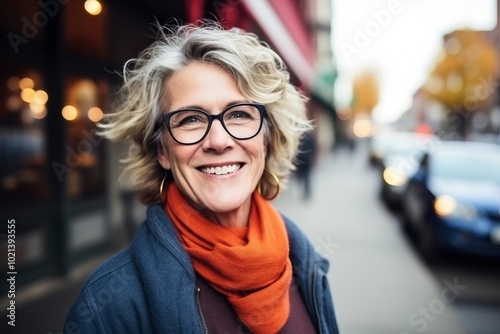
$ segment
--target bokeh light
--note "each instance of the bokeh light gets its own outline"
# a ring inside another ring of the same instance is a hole
[[[48,100],[48,95],[45,91],[41,90],[36,90],[34,96],[33,101],[37,103],[42,105],[46,103]]]
[[[451,214],[456,210],[457,204],[454,198],[448,195],[442,195],[438,197],[437,197],[434,203],[434,208],[437,214],[442,216],[446,216]]]
[[[102,10],[102,6],[100,2],[96,0],[87,0],[86,2],[85,0],[84,6],[85,10],[90,14],[95,16],[100,14]]]
[[[76,119],[78,115],[78,111],[74,106],[68,105],[62,109],[62,114],[63,118],[69,121],[75,120]]]
[[[99,122],[102,118],[103,117],[103,113],[101,109],[97,107],[93,107],[88,110],[88,117],[91,121],[95,122]]]
[[[19,81],[19,88],[22,90],[29,88],[33,89],[35,87],[35,83],[34,83],[33,79],[26,77],[25,77],[20,80]]]
[[[44,119],[47,114],[47,110],[44,104],[39,104],[35,102],[31,102],[29,105],[30,110],[31,112],[31,116],[36,119]]]
[[[33,101],[35,96],[35,91],[31,88],[26,88],[22,90],[20,95],[22,100],[27,103],[29,103]]]
[[[10,77],[7,81],[7,86],[10,90],[15,91],[18,89],[19,89],[19,81],[20,81],[18,77],[12,76],[14,77]]]
[[[8,110],[12,112],[17,111],[22,107],[23,103],[21,99],[16,95],[14,95],[7,98],[6,102],[6,106]]]
[[[355,135],[359,138],[365,138],[371,136],[373,128],[372,122],[368,119],[359,119],[357,120],[356,120],[353,126],[353,131]]]

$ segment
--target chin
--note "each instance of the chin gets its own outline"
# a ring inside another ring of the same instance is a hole
[[[213,196],[208,199],[205,203],[204,207],[208,210],[214,212],[227,212],[236,210],[242,207],[246,202],[250,201],[251,197],[251,193],[244,195],[240,192],[240,193],[236,195],[229,192],[227,195],[217,196]]]

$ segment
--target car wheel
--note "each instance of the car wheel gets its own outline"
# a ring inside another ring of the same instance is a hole
[[[387,206],[389,205],[388,197],[387,195],[387,191],[383,184],[382,184],[379,189],[379,197],[383,204]],[[382,180],[381,182],[383,182]]]
[[[417,245],[420,252],[423,258],[427,263],[432,264],[437,264],[441,259],[441,253],[435,241],[432,229],[429,224],[424,223],[419,226],[418,232],[418,236]]]
[[[395,202],[393,201],[388,193],[389,191],[386,187],[382,185],[380,191],[380,198],[383,203],[387,209],[391,212],[395,213],[397,210],[397,206]]]
[[[412,223],[407,203],[404,197],[401,203],[400,218],[400,220],[402,229],[405,234],[413,239],[415,233],[413,223]]]

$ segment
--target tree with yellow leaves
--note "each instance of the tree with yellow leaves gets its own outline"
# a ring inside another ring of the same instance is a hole
[[[362,73],[355,78],[353,82],[353,96],[351,106],[352,113],[355,115],[362,113],[365,113],[370,115],[373,109],[377,104],[379,100],[379,86],[377,78],[375,72],[367,71]]]
[[[499,67],[499,56],[497,50],[486,38],[484,32],[469,30],[457,30],[444,36],[444,44],[442,54],[431,73],[429,78],[423,89],[429,96],[444,105],[449,111],[448,115],[456,120],[450,130],[463,137],[469,133],[470,116],[475,112],[483,109],[489,102],[497,86]]]

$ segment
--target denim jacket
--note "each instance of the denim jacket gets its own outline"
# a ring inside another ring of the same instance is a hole
[[[159,204],[148,207],[147,219],[139,228],[130,246],[122,250],[105,261],[90,275],[70,310],[65,323],[63,332],[67,334],[80,333],[194,333],[208,333],[203,322],[196,283],[195,274],[188,255],[180,243],[174,226]],[[309,314],[320,334],[337,334],[338,331],[331,294],[326,275],[329,265],[326,259],[320,257],[315,251],[302,232],[288,219],[284,217],[290,244],[290,256],[294,273],[294,281],[301,292]]]

